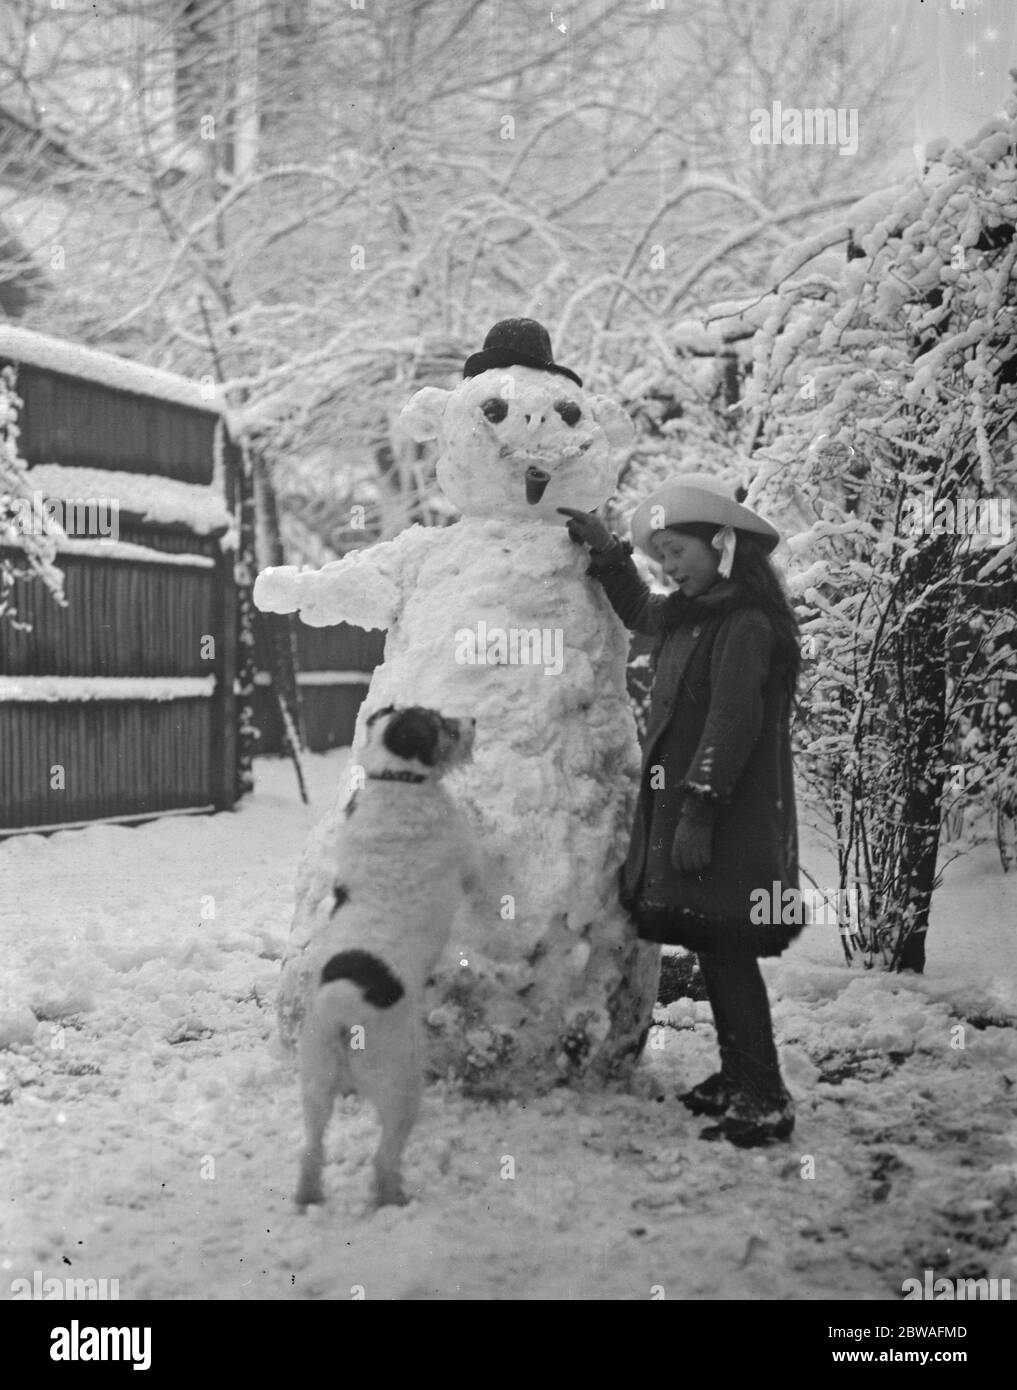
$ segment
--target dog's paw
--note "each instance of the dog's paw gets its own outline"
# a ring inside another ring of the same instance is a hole
[[[389,1205],[402,1206],[407,1205],[410,1199],[406,1193],[399,1179],[385,1179],[377,1178],[373,1190],[373,1205],[377,1208]]]
[[[322,1184],[318,1181],[301,1180],[294,1195],[294,1204],[299,1214],[304,1214],[308,1205],[320,1205],[324,1203],[325,1197]]]

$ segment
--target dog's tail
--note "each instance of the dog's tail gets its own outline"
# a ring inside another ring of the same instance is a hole
[[[328,960],[322,969],[313,1006],[314,1012],[320,1024],[338,1029],[355,1026],[363,1021],[365,1003],[375,1009],[391,1008],[404,998],[404,985],[384,961],[367,951],[353,949],[337,953]]]

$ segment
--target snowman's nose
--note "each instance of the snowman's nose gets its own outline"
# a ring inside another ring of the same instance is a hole
[[[529,433],[534,433],[544,422],[544,415],[533,415],[526,413],[525,418]]]

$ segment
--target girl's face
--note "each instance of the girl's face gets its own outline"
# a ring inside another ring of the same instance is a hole
[[[684,534],[665,528],[653,538],[653,548],[665,572],[685,598],[694,598],[706,592],[717,579],[720,555],[711,545],[697,537]]]

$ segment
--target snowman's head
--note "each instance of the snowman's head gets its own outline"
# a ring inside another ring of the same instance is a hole
[[[567,522],[556,510],[560,505],[590,511],[605,502],[616,489],[619,463],[615,452],[631,441],[635,430],[627,414],[611,399],[585,393],[573,374],[556,367],[539,367],[514,363],[489,367],[469,376],[453,391],[425,388],[413,396],[399,416],[408,433],[418,441],[438,438],[441,447],[436,476],[444,493],[464,515],[539,520],[559,526]],[[481,353],[467,362],[482,364],[495,353]]]

